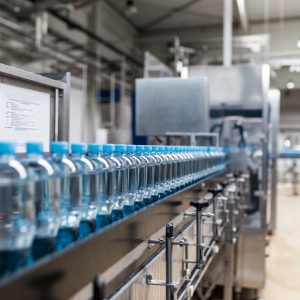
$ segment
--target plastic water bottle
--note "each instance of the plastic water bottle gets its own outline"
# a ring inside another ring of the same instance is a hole
[[[0,142],[0,238],[0,278],[10,274],[28,264],[30,256],[30,252],[35,232],[35,216],[34,205],[32,196],[33,192],[32,186],[25,168],[15,157],[16,147],[14,143],[8,142]]]
[[[141,187],[142,185],[140,181],[141,180],[140,173],[140,167],[142,164],[141,160],[137,157],[136,152],[136,146],[134,145],[127,145],[126,148],[127,155],[128,157],[131,161],[134,167],[134,168],[131,169],[130,184],[131,188],[130,189],[132,194],[135,193],[134,208],[136,212],[144,207],[143,196],[143,190]]]
[[[136,146],[134,145],[126,145],[126,156],[129,160],[130,161],[130,165],[128,177],[128,183],[129,195],[130,203],[133,203],[134,207],[134,211],[138,209],[138,205],[136,206],[137,193],[138,189],[138,166],[139,162],[133,154],[134,154],[136,150]]]
[[[164,166],[163,175],[164,187],[165,195],[167,196],[171,194],[171,189],[172,171],[172,159],[168,154],[168,147],[166,146],[160,146],[161,156],[163,158],[164,162]]]
[[[111,221],[113,222],[119,220],[123,217],[122,209],[119,205],[119,201],[120,193],[119,188],[120,184],[121,170],[122,165],[120,161],[114,156],[115,152],[115,145],[111,144],[104,144],[103,147],[103,158],[109,163],[110,167],[107,173],[107,182],[105,188],[109,196],[110,207],[111,215]]]
[[[50,163],[55,165],[58,169],[60,173],[60,226],[56,241],[56,249],[59,250],[64,248],[77,239],[79,235],[79,225],[81,218],[81,206],[82,202],[81,193],[82,184],[81,181],[82,179],[76,166],[68,155],[69,151],[67,142],[53,142],[50,147],[51,153],[51,158]]]
[[[43,144],[32,142],[26,144],[27,156],[23,163],[30,177],[34,184],[34,199],[36,215],[36,231],[32,249],[33,260],[36,260],[55,251],[56,239],[60,222],[59,210],[60,204],[59,175],[56,169],[43,157]]]
[[[97,210],[98,210],[97,196],[98,192],[97,187],[97,179],[94,166],[90,160],[86,157],[87,151],[87,144],[83,143],[75,143],[70,146],[72,153],[71,159],[76,166],[80,173],[82,186],[81,189],[82,195],[81,218],[79,230],[79,239],[83,238],[87,236],[95,230]]]
[[[144,152],[145,152],[145,146],[143,145],[137,145],[136,148],[136,155],[139,159],[140,160],[139,173],[139,179],[138,196],[143,202],[144,206],[151,204],[151,194],[148,188],[147,189],[148,178],[147,180],[148,175],[148,171],[147,169],[150,162]]]
[[[145,145],[144,148],[144,154],[146,157],[148,161],[147,168],[147,173],[146,192],[146,196],[144,199],[146,205],[148,205],[154,202],[158,199],[158,195],[156,190],[155,187],[155,166],[156,162],[155,158],[151,155],[152,148],[153,147],[149,145]]]
[[[121,170],[120,187],[120,192],[119,205],[122,209],[124,217],[129,215],[133,213],[134,211],[134,200],[130,195],[129,187],[130,177],[130,170],[133,165],[133,162],[127,157],[126,150],[126,145],[122,144],[119,144],[115,146],[115,150],[117,159],[121,161],[122,166]]]
[[[163,178],[164,178],[163,173],[164,172],[163,169],[164,160],[162,159],[159,146],[153,145],[152,148],[152,154],[155,158],[156,159],[155,174],[155,184],[158,194],[158,200],[164,197],[165,197],[164,185]]]
[[[93,163],[95,170],[98,183],[98,194],[97,198],[98,208],[96,219],[96,228],[99,229],[103,228],[107,226],[111,223],[111,214],[110,207],[111,209],[109,194],[106,188],[107,182],[107,173],[110,169],[110,165],[108,161],[107,161],[102,157],[103,153],[103,146],[98,144],[88,144],[88,153],[89,151],[88,159]]]
[[[166,146],[167,155],[169,158],[170,163],[168,171],[168,176],[170,183],[170,187],[171,193],[177,192],[176,191],[176,185],[177,173],[177,169],[178,159],[174,154],[175,147],[173,146],[168,146],[167,148]]]

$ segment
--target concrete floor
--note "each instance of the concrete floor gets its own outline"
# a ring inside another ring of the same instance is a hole
[[[274,236],[271,237],[270,241],[270,245],[267,250],[269,256],[266,263],[266,272],[267,272],[265,289],[262,292],[261,298],[264,300],[300,300],[300,196],[291,196],[292,192],[291,187],[283,184],[278,184],[278,208],[277,206],[278,217],[277,230]]]

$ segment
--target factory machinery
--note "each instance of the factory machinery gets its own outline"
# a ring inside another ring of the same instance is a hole
[[[270,69],[264,65],[228,67],[191,68],[189,79],[170,78],[140,79],[136,81],[136,133],[147,138],[149,142],[154,140],[171,144],[210,145],[225,146],[228,161],[227,168],[168,196],[125,219],[117,222],[106,229],[74,244],[65,250],[47,257],[0,283],[0,299],[131,299],[135,300],[190,299],[196,296],[201,299],[254,299],[264,284],[266,234],[275,230],[276,198],[276,175],[276,146],[271,140],[276,126],[271,127],[272,113],[277,111],[270,106],[269,87]],[[53,79],[4,68],[2,74],[18,85],[20,81],[30,82],[29,88],[34,92],[39,88],[48,89],[52,100],[59,101],[52,95],[68,95],[68,84]],[[49,140],[67,139],[65,125],[63,132],[51,129]],[[51,119],[59,130],[58,121],[61,110],[51,110]],[[268,198],[268,190],[273,191]],[[267,219],[267,210],[271,217]]]

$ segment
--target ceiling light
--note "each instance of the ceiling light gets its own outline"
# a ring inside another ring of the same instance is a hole
[[[126,7],[125,11],[126,15],[130,16],[133,15],[134,15],[138,13],[138,9],[133,0],[128,0],[126,3]]]
[[[293,80],[289,80],[286,84],[286,88],[289,89],[294,89],[295,88],[295,84]]]
[[[296,45],[297,45],[298,48],[300,48],[300,38],[299,38]]]

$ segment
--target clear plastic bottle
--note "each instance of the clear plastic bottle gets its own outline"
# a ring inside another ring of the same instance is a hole
[[[152,148],[153,147],[149,145],[145,145],[144,148],[144,154],[146,157],[148,161],[147,167],[147,171],[146,196],[144,199],[145,204],[148,205],[154,202],[158,199],[158,195],[156,190],[155,187],[155,166],[156,162],[155,158],[151,155]]]
[[[56,241],[56,249],[59,250],[64,248],[79,238],[79,226],[81,218],[81,211],[82,199],[81,194],[82,182],[81,184],[82,177],[81,177],[77,167],[69,157],[69,147],[67,142],[52,142],[50,147],[51,155],[50,164],[53,164],[59,170],[60,176],[60,226]]]
[[[172,166],[171,168],[172,161],[168,155],[167,154],[167,147],[165,146],[159,146],[159,150],[161,155],[162,160],[163,158],[162,171],[162,180],[164,184],[164,192],[165,196],[167,196],[171,194],[171,178],[168,176],[172,176]]]
[[[80,173],[82,186],[81,189],[82,195],[81,218],[79,229],[79,239],[83,238],[87,236],[91,233],[95,231],[96,219],[97,212],[98,208],[97,197],[98,192],[97,189],[95,169],[93,164],[87,157],[87,144],[83,143],[73,143],[71,147],[72,156],[70,158],[76,166]]]
[[[148,178],[147,180],[148,174],[148,169],[149,161],[147,157],[144,152],[145,150],[145,146],[143,145],[137,145],[136,148],[136,155],[139,159],[140,160],[139,173],[139,186],[138,190],[139,196],[142,200],[145,206],[149,205],[151,202],[151,195],[147,186]]]
[[[43,157],[43,143],[31,142],[26,144],[27,156],[22,162],[34,184],[34,199],[36,215],[36,231],[34,241],[32,247],[32,251],[33,259],[36,260],[55,251],[56,239],[60,223],[60,217],[59,212],[60,205],[59,174],[54,164],[53,166]]]
[[[134,208],[136,212],[144,207],[143,197],[143,193],[145,191],[141,188],[142,186],[140,172],[140,168],[142,164],[141,160],[137,157],[136,152],[136,146],[134,145],[127,145],[126,148],[127,156],[132,162],[134,167],[132,170],[132,176],[130,176],[130,185],[135,188],[135,192]],[[133,189],[131,189],[132,191],[133,193]],[[135,181],[135,183],[132,182]]]
[[[122,165],[120,161],[115,157],[115,145],[111,144],[104,144],[103,147],[103,158],[109,163],[110,167],[107,173],[107,178],[106,189],[109,195],[109,199],[111,206],[110,210],[111,212],[111,220],[112,222],[120,220],[123,216],[122,208],[119,204],[121,190],[120,192],[120,185],[121,171]]]
[[[166,196],[165,195],[164,184],[163,180],[164,176],[164,165],[163,167],[164,161],[160,154],[160,146],[153,145],[152,148],[152,154],[156,160],[155,173],[155,186],[157,190],[158,196],[158,200],[159,200]]]
[[[178,173],[178,163],[179,159],[177,155],[176,154],[176,147],[174,146],[169,146],[168,149],[168,154],[171,158],[172,164],[172,171],[171,188],[171,192],[173,193],[177,191],[177,187],[178,177],[177,179]]]
[[[126,151],[126,145],[122,144],[119,144],[115,146],[116,156],[119,161],[120,159],[122,164],[121,173],[120,187],[121,189],[121,197],[119,203],[119,204],[122,208],[123,214],[124,217],[129,215],[133,213],[134,211],[134,200],[131,196],[130,198],[129,186],[130,178],[129,180],[130,174],[129,174],[133,163],[132,162],[127,156]]]
[[[129,176],[128,181],[129,195],[130,203],[133,203],[134,207],[134,210],[138,210],[138,206],[136,206],[137,193],[138,189],[138,165],[139,161],[135,158],[134,154],[136,150],[136,146],[134,145],[126,145],[126,156],[130,161],[131,162],[128,176]]]
[[[95,170],[98,183],[98,195],[97,199],[98,205],[98,209],[96,219],[96,228],[99,229],[103,228],[107,226],[111,223],[111,213],[110,209],[111,209],[110,199],[107,188],[106,189],[107,183],[107,173],[110,168],[109,162],[102,157],[103,153],[103,146],[98,144],[88,144],[88,153],[89,151],[88,159],[93,163]]]
[[[0,142],[0,238],[0,278],[8,275],[28,264],[30,256],[30,252],[35,232],[35,214],[33,198],[33,187],[29,179],[28,174],[22,164],[15,157],[16,151],[16,147],[15,143],[7,142]]]

